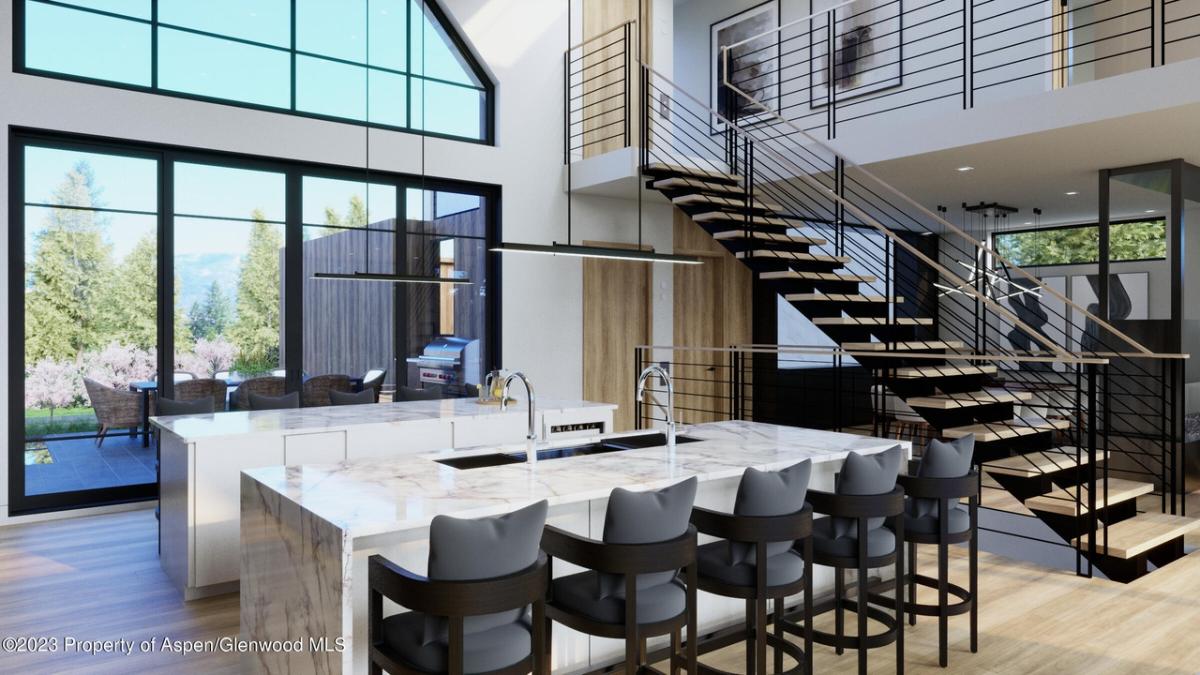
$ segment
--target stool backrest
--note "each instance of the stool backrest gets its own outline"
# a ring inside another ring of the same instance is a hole
[[[903,446],[897,445],[885,451],[865,456],[855,452],[849,453],[840,472],[835,489],[835,494],[846,495],[877,495],[887,493],[894,489],[903,458]],[[855,522],[851,519],[843,518],[834,518],[832,524],[836,537],[852,536],[857,531]],[[868,529],[875,529],[884,526],[885,518],[870,518],[867,522]]]
[[[635,492],[619,488],[612,490],[606,512],[603,539],[604,543],[623,544],[647,544],[667,541],[681,536],[688,531],[697,488],[697,479],[693,477],[657,491]],[[624,579],[620,575],[600,574],[600,597],[625,597]],[[636,578],[639,591],[671,582],[676,575],[675,571],[640,575]]]
[[[917,477],[930,478],[957,478],[969,474],[972,465],[975,440],[974,433],[949,442],[945,442],[935,439],[930,440],[922,456],[916,472]],[[917,498],[913,500],[913,516],[920,517],[932,515],[936,516],[938,512],[937,500]]]
[[[803,509],[811,476],[812,460],[807,460],[778,471],[761,471],[751,467],[745,470],[739,484],[734,506],[734,515],[741,516],[767,517],[797,513]],[[755,547],[751,544],[730,541],[730,556],[734,562],[756,562]],[[773,556],[784,552],[792,547],[794,542],[769,542],[766,547],[767,556]]]

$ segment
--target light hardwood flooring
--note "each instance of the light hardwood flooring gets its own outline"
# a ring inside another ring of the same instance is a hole
[[[944,671],[936,666],[937,622],[925,618],[906,630],[906,673],[1097,673],[1194,673],[1200,670],[1200,557],[1194,554],[1129,585],[1080,577],[981,553],[980,652],[969,654],[966,617],[950,619],[950,667]],[[151,510],[0,528],[0,636],[71,636],[81,639],[145,639],[168,636],[179,639],[214,639],[238,634],[238,599],[236,594],[184,604],[161,572],[156,555],[155,521]],[[230,654],[137,654],[133,656],[66,654],[0,654],[0,673],[124,673],[147,672],[201,673],[237,672],[238,656]],[[829,648],[816,647],[817,673],[854,673],[856,665],[853,652],[837,658]],[[745,659],[739,645],[707,656],[706,662],[737,671]],[[871,673],[894,673],[894,647],[871,651]],[[965,551],[952,550],[951,578],[965,578]],[[934,562],[924,549],[920,563],[926,571]]]

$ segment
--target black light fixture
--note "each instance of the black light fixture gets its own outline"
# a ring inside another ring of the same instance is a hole
[[[638,237],[637,248],[622,248],[573,244],[572,238],[572,196],[573,192],[572,163],[569,146],[570,134],[568,125],[564,142],[568,144],[567,163],[567,240],[566,244],[554,242],[550,245],[509,242],[502,242],[492,247],[490,251],[500,253],[522,253],[639,262],[656,262],[674,264],[698,265],[704,263],[701,258],[693,256],[655,253],[653,249],[645,249],[642,244],[642,215],[643,187],[640,183],[640,177],[636,180],[638,203]],[[571,49],[571,2],[567,2],[568,55]],[[569,107],[570,75],[568,71],[568,93],[567,98]],[[639,55],[641,47],[641,36],[639,28],[638,43]],[[569,68],[569,56],[564,62],[564,67]],[[639,1],[639,23],[641,20],[641,2]],[[644,144],[647,139],[640,139]]]
[[[364,183],[365,207],[368,222],[364,228],[364,267],[366,271],[357,271],[349,273],[314,273],[311,278],[323,280],[383,282],[413,284],[442,284],[463,285],[473,283],[468,278],[413,275],[394,273],[370,273],[370,194],[371,190],[370,147],[370,89],[368,81],[365,88],[365,106],[364,111],[367,118],[364,125],[365,141]],[[425,187],[425,151],[426,135],[421,133],[421,187],[422,203],[424,203]],[[368,54],[370,49],[370,14],[368,11],[364,34],[366,42],[365,46]],[[425,33],[425,23],[422,17],[421,47],[423,51]],[[425,100],[424,94],[425,80],[421,79],[422,107]],[[396,214],[396,220],[399,225],[401,214]],[[401,261],[394,261],[393,268],[397,267]],[[422,11],[424,11],[424,1],[422,0]],[[420,118],[424,121],[423,110]]]

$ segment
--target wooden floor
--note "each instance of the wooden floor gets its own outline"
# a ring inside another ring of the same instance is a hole
[[[950,620],[950,667],[944,671],[936,666],[936,622],[926,619],[906,631],[906,673],[1123,673],[1194,673],[1200,670],[1200,558],[1196,553],[1129,585],[1090,580],[981,553],[980,653],[968,653],[966,617]],[[0,636],[41,636],[63,638],[119,640],[172,639],[199,640],[236,636],[238,629],[237,595],[184,604],[170,587],[157,562],[153,511],[132,512],[0,528]],[[95,655],[59,654],[0,654],[0,673],[123,673],[146,672],[203,673],[237,672],[237,654],[153,654]],[[816,670],[820,673],[853,673],[856,667],[853,653],[837,658],[829,648],[816,647]],[[739,646],[706,656],[706,662],[736,671],[745,658]],[[894,673],[894,648],[871,652],[871,673]],[[961,551],[955,549],[951,566],[952,577],[964,578],[966,563]],[[932,560],[923,552],[921,566],[927,570]]]

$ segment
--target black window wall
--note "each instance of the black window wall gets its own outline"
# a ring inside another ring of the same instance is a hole
[[[117,408],[137,407],[136,383],[150,382],[165,396],[172,396],[176,381],[208,377],[235,381],[248,375],[283,374],[289,391],[299,390],[305,377],[329,373],[361,377],[370,369],[387,369],[387,387],[424,386],[407,361],[437,337],[457,337],[473,343],[479,353],[466,370],[480,375],[499,364],[499,293],[487,293],[499,283],[499,256],[487,252],[498,238],[499,190],[495,186],[227,154],[21,130],[10,132],[9,335],[9,511],[15,514],[155,497],[152,448],[142,423],[114,428],[98,446],[103,398],[112,398]],[[314,273],[358,271],[469,278],[470,285],[315,280]],[[72,262],[64,279],[62,248],[91,245],[84,269]],[[97,373],[114,395],[85,389],[82,378]],[[77,277],[90,279],[88,298],[64,292]]]

